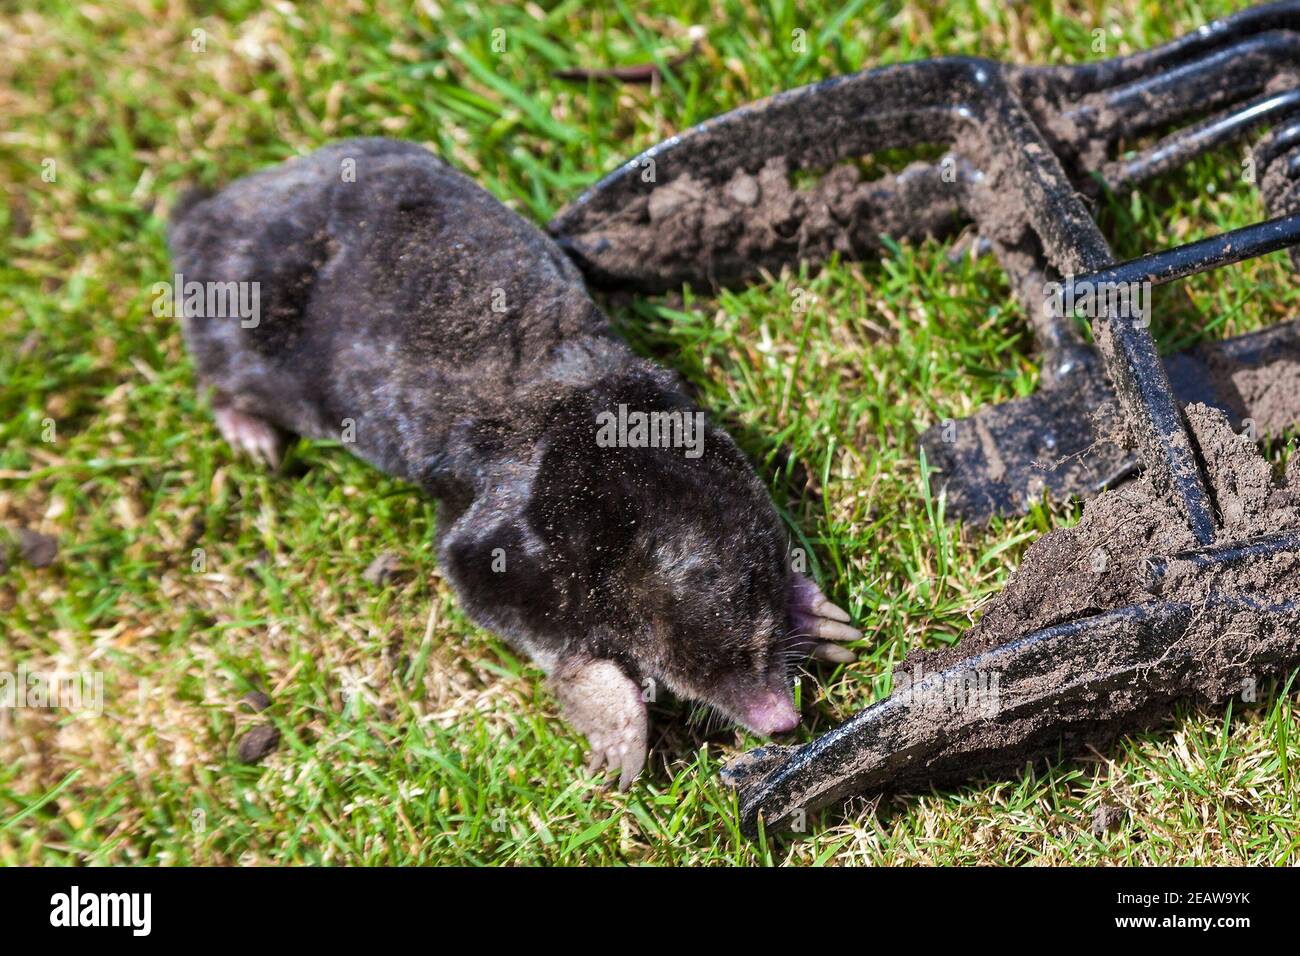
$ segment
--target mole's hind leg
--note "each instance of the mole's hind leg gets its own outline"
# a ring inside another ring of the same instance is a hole
[[[563,708],[565,718],[588,738],[591,749],[590,771],[595,772],[605,765],[619,772],[619,788],[626,790],[644,766],[647,754],[648,714],[640,689],[616,664],[608,660],[570,660],[562,663],[551,675],[551,683]]]
[[[237,453],[243,453],[273,468],[279,468],[285,441],[285,436],[278,427],[266,420],[250,413],[238,410],[228,405],[214,405],[214,414],[218,428],[225,439]]]

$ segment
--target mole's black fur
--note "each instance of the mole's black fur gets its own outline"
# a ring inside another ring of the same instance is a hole
[[[169,236],[176,269],[188,283],[257,283],[257,322],[187,306],[184,329],[203,386],[211,388],[218,424],[234,445],[275,463],[284,433],[344,440],[357,455],[439,497],[439,561],[470,616],[525,651],[549,673],[568,717],[591,739],[596,765],[606,760],[630,781],[644,762],[647,730],[643,691],[653,680],[763,733],[789,729],[796,723],[787,674],[793,651],[814,648],[834,660],[846,652],[816,640],[857,636],[809,581],[787,570],[787,537],[761,484],[731,438],[702,422],[702,454],[692,458],[682,447],[604,447],[597,439],[601,412],[675,412],[692,417],[698,412],[672,374],[634,355],[610,330],[574,267],[545,235],[420,146],[371,138],[343,142],[239,181],[177,213]]]

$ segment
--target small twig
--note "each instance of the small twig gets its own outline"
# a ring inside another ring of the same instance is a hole
[[[603,68],[586,68],[580,67],[553,71],[552,76],[557,79],[576,82],[599,81],[638,84],[655,83],[663,78],[664,72],[659,64],[652,62],[621,67]],[[667,69],[674,70],[694,56],[698,52],[701,37],[695,36],[688,50],[667,61]]]

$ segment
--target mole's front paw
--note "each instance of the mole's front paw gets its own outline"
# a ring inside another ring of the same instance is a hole
[[[582,660],[563,663],[552,675],[551,681],[567,720],[587,737],[592,751],[588,768],[592,773],[604,766],[619,772],[619,789],[626,790],[640,772],[646,760],[648,733],[648,713],[639,688],[617,665],[608,660]]]
[[[856,654],[834,642],[847,642],[861,639],[862,633],[849,625],[850,617],[847,612],[830,602],[811,579],[801,574],[795,574],[790,594],[789,614],[797,646],[815,658],[836,663],[847,663],[856,660]]]

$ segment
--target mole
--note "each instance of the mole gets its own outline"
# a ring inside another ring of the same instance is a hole
[[[221,433],[236,451],[276,468],[291,436],[341,441],[353,454],[438,499],[436,550],[440,568],[469,617],[527,655],[546,673],[566,718],[590,742],[592,773],[608,766],[626,790],[647,761],[649,689],[659,688],[706,705],[759,735],[787,732],[798,726],[790,670],[804,655],[839,663],[855,659],[843,643],[862,637],[810,578],[792,568],[790,539],[760,479],[738,445],[696,406],[675,374],[633,353],[588,294],[578,269],[547,235],[421,145],[378,138],[346,140],[178,203],[168,233],[186,342]]]

